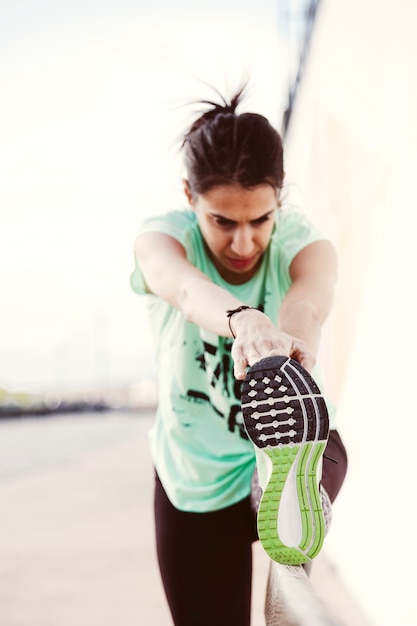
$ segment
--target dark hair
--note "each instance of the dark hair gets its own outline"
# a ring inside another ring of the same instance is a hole
[[[220,94],[221,104],[209,101],[200,102],[212,106],[196,120],[185,135],[183,145],[189,186],[192,194],[202,194],[216,186],[228,184],[239,184],[247,189],[260,184],[268,184],[278,190],[282,188],[284,178],[283,161],[283,149],[281,137],[264,116],[254,113],[237,114],[236,110],[242,98],[244,87],[228,103]]]

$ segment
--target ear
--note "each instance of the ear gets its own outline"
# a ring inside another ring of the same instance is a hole
[[[192,208],[193,206],[194,208],[194,200],[193,196],[188,180],[184,178],[183,180],[182,178],[183,185],[183,189],[188,202]]]
[[[278,210],[281,209],[282,206],[284,193],[282,192],[283,188],[283,187],[276,189],[277,204],[277,208]]]

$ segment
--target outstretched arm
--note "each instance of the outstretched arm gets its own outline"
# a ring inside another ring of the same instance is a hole
[[[170,236],[157,232],[143,234],[138,237],[135,246],[135,253],[148,289],[152,293],[163,299],[182,312],[186,319],[218,335],[228,337],[232,336],[230,331],[226,314],[226,310],[238,307],[244,303],[225,290],[213,283],[210,279],[187,260],[184,248],[178,241]]]
[[[236,337],[232,349],[236,379],[244,379],[246,367],[263,357],[273,354],[285,354],[297,359],[308,369],[314,366],[322,325],[331,307],[336,273],[336,256],[330,242],[320,241],[309,245],[298,254],[291,264],[290,273],[293,283],[282,304],[277,327],[263,312],[251,309],[244,310],[233,316],[231,323]],[[186,319],[220,336],[231,337],[226,311],[237,308],[244,304],[226,290],[216,285],[188,261],[183,246],[172,237],[159,233],[147,233],[138,237],[135,247],[135,253],[140,265],[148,289],[181,311]]]
[[[293,260],[290,267],[290,275],[292,283],[280,307],[278,323],[278,328],[281,332],[276,338],[276,344],[268,354],[287,355],[299,361],[306,369],[310,370],[315,366],[320,339],[322,327],[330,312],[333,303],[337,271],[337,256],[334,248],[328,240],[320,240],[307,246],[299,252]],[[234,325],[237,338],[232,349],[232,354],[235,362],[240,359],[244,361],[246,334],[249,322],[248,312],[244,311],[237,316]]]
[[[322,327],[330,312],[333,304],[337,273],[337,256],[334,248],[330,242],[323,240],[311,244],[302,250],[295,258],[290,267],[290,275],[293,282],[280,308],[279,317],[279,327],[288,334],[303,341],[314,360],[307,360],[304,364],[302,359],[297,359],[308,369],[314,366],[318,351]],[[297,353],[291,356],[297,357]]]

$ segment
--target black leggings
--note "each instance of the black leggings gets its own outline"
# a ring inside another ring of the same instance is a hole
[[[204,513],[192,513],[178,510],[170,502],[157,475],[154,495],[157,555],[164,588],[175,626],[250,626],[252,563],[252,542],[257,540],[256,521],[249,497],[232,506],[216,511]],[[323,462],[323,484],[333,501],[339,491],[345,476],[347,465],[346,453],[337,431],[331,431]]]

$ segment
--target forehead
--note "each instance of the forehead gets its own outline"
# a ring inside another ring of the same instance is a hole
[[[235,220],[244,218],[250,220],[254,219],[276,209],[278,205],[278,199],[277,192],[269,185],[261,185],[248,189],[244,188],[239,185],[225,185],[223,186],[218,186],[198,196],[196,206],[206,212],[224,216]]]

